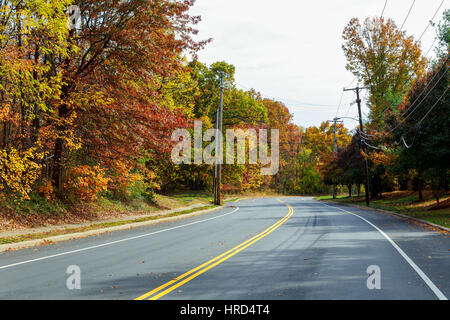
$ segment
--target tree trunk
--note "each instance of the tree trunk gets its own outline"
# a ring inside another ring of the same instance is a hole
[[[59,122],[62,123],[57,126],[58,137],[55,142],[52,170],[52,183],[57,196],[61,197],[62,185],[62,174],[63,164],[62,166],[64,142],[61,137],[66,128],[65,122]],[[66,58],[64,62],[62,67],[65,72],[63,74],[63,80],[62,78],[64,84],[61,89],[61,103],[58,110],[59,121],[66,119],[69,114],[69,108],[65,101],[69,95],[70,92],[74,85],[74,79],[69,75],[68,75],[70,63],[70,58]],[[70,29],[68,37],[69,44],[71,40],[74,31]]]
[[[352,185],[350,184],[348,185],[347,185],[349,193],[349,198],[353,197],[352,196]]]
[[[62,185],[62,170],[63,166],[62,162],[63,158],[63,152],[64,142],[62,138],[58,137],[55,142],[54,151],[52,171],[52,183],[57,195],[61,197]],[[68,106],[64,103],[60,105],[58,112],[59,119],[63,119],[67,117],[68,113]],[[57,130],[60,136],[61,136],[65,129],[66,129],[64,124],[60,124],[62,125],[58,125]],[[67,86],[64,86],[62,94],[63,98],[62,100],[64,101],[69,89]]]
[[[422,191],[423,187],[423,183],[422,179],[419,178],[418,181],[418,186],[419,200],[421,203],[424,199],[423,198],[423,193]]]

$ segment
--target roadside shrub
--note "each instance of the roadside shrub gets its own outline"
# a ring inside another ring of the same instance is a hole
[[[93,201],[98,199],[99,194],[106,191],[107,189],[109,179],[105,175],[106,169],[103,169],[98,166],[90,167],[92,166],[84,165],[82,166],[78,166],[73,168],[69,171],[66,183],[64,185],[65,189],[70,195],[74,197],[78,200],[85,201]]]
[[[124,164],[120,163],[116,163],[114,172],[112,173],[109,185],[109,189],[115,199],[123,201],[130,201],[134,199],[141,199],[150,202],[154,201],[154,192],[160,188],[157,182],[156,183],[157,178],[154,172],[142,166],[138,168],[130,169]]]
[[[52,184],[50,180],[45,180],[40,184],[38,188],[38,192],[39,196],[47,200],[54,200],[55,196],[54,191]]]

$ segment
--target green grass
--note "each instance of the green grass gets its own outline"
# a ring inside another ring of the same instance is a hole
[[[193,191],[188,191],[190,192],[186,192],[178,193],[170,195],[170,197],[179,200],[187,202],[191,202],[196,200],[207,201],[213,201],[213,197],[210,192],[200,191],[197,192]]]
[[[332,195],[326,195],[324,196],[318,196],[314,198],[317,200],[333,200],[333,199]],[[349,199],[347,195],[338,195],[336,199]],[[355,197],[352,197],[352,199],[357,197],[353,196]]]
[[[43,198],[36,194],[32,193],[30,196],[30,200],[22,201],[18,201],[12,198],[7,198],[1,201],[0,205],[2,208],[9,209],[15,212],[15,213],[27,215],[34,214],[56,215],[60,215],[65,213],[67,209],[67,205],[61,201],[57,200],[53,201],[49,201]]]
[[[193,202],[213,202],[214,198],[210,192],[200,191],[189,191],[191,192],[186,192],[178,193],[170,195],[170,198],[177,199],[175,200],[183,201],[188,203]],[[230,202],[234,202],[238,200],[240,198],[233,198],[227,199],[225,194],[225,200],[223,201]]]
[[[386,198],[375,200],[371,200],[370,207],[389,211],[420,219],[427,221],[449,228],[450,226],[450,208],[433,209],[435,201],[430,197],[425,197],[425,202],[419,202],[417,193],[401,194],[400,192],[397,197],[395,193],[387,194]],[[332,196],[324,196],[315,198],[318,200],[331,201],[342,203],[350,203],[365,206],[365,197],[356,197],[348,198],[348,196],[340,196],[336,199],[333,199]]]

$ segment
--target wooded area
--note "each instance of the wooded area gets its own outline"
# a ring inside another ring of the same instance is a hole
[[[193,120],[202,120],[204,130],[214,127],[220,94],[219,73],[227,74],[223,118],[224,128],[280,129],[280,171],[274,176],[261,176],[260,165],[225,165],[223,176],[223,192],[230,193],[270,190],[285,194],[325,194],[331,192],[333,183],[347,186],[362,185],[362,158],[367,157],[370,163],[370,192],[372,198],[380,197],[383,191],[431,188],[438,201],[449,189],[450,128],[448,86],[448,61],[450,10],[438,27],[437,60],[430,62],[424,58],[419,43],[399,29],[391,19],[369,18],[362,23],[353,18],[344,30],[344,51],[348,61],[347,69],[367,86],[370,111],[365,133],[351,132],[340,124],[336,125],[338,153],[333,152],[334,126],[325,120],[320,127],[303,128],[294,124],[288,108],[281,102],[264,98],[263,92],[238,90],[234,79],[235,67],[225,62],[217,62],[209,66],[197,60],[194,55],[210,41],[194,41],[195,26],[201,19],[188,13],[193,1],[146,0],[114,1],[89,0],[85,1],[53,0],[0,0],[0,197],[5,201],[33,201],[37,198],[67,202],[94,201],[101,196],[126,201],[135,197],[152,201],[155,192],[166,194],[182,190],[212,190],[214,168],[210,165],[174,165],[170,157],[172,132],[178,128],[193,128]],[[66,8],[72,4],[81,8],[81,18],[73,29],[68,26]],[[368,155],[360,152],[360,143],[368,145]],[[193,61],[186,58],[187,52],[194,56]]]
[[[448,143],[450,136],[450,125],[449,76],[447,72],[449,67],[448,54],[450,39],[450,10],[447,10],[437,28],[437,36],[438,44],[435,48],[436,58],[429,61],[424,57],[420,47],[420,42],[399,29],[391,19],[375,18],[367,18],[362,25],[358,19],[352,19],[344,30],[343,37],[345,41],[343,48],[348,61],[347,69],[360,79],[368,89],[368,103],[370,110],[365,126],[365,132],[356,129],[350,144],[342,145],[325,172],[325,176],[335,183],[346,185],[361,184],[363,180],[362,157],[369,160],[369,180],[370,198],[375,199],[382,197],[382,193],[397,190],[411,190],[418,191],[419,201],[423,201],[423,189],[431,190],[438,207],[440,198],[446,195],[449,190],[450,154]],[[358,144],[365,145],[368,153],[360,152]]]

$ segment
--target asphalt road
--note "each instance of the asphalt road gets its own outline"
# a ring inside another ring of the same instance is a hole
[[[450,296],[450,239],[448,234],[436,232],[394,216],[332,204],[325,204],[306,197],[281,197],[239,201],[215,212],[186,219],[45,246],[0,254],[0,299],[219,299],[223,300],[308,299],[444,299]],[[68,290],[67,279],[72,275],[66,273],[68,266],[79,266],[81,289]],[[366,282],[373,283],[376,275],[381,288],[369,289]],[[380,272],[369,277],[367,268],[374,265]]]

